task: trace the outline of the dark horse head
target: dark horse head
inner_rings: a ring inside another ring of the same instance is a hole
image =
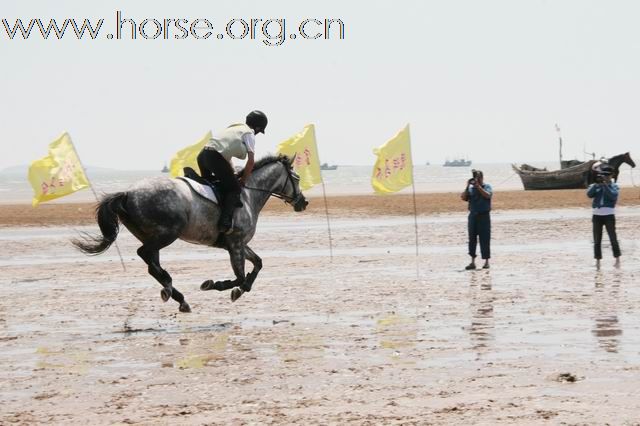
[[[612,179],[616,182],[619,174],[619,170],[620,166],[624,163],[628,164],[630,167],[635,168],[636,164],[631,157],[629,152],[625,152],[627,153],[622,154],[609,158],[608,163],[613,169]]]

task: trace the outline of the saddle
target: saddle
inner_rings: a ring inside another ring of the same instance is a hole
[[[208,179],[201,176],[191,167],[183,167],[183,173],[184,177],[186,177],[211,188],[216,197],[219,201],[219,205],[222,205],[222,201],[225,194],[225,192],[219,187],[220,183],[219,179],[214,178]],[[239,208],[243,206],[241,202],[236,203],[236,208]]]
[[[193,168],[189,167],[183,167],[183,173],[184,177],[191,179],[201,184],[211,188],[217,200],[219,200],[220,204],[223,199],[223,191],[219,187],[219,180],[210,179],[212,180],[201,177]]]

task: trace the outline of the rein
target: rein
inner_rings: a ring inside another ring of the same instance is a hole
[[[287,175],[281,190],[277,192],[260,188],[252,187],[244,185],[244,188],[261,192],[268,193],[272,196],[281,199],[286,202],[293,204],[300,198],[301,192],[297,193],[294,182],[292,182],[293,178],[287,170]],[[291,180],[294,196],[290,197],[284,194],[284,189],[285,191],[287,185]]]

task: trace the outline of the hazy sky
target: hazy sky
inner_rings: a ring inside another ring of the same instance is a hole
[[[259,40],[193,40],[108,40],[104,34],[97,40],[45,40],[34,30],[29,40],[9,40],[0,23],[0,168],[27,163],[45,155],[47,145],[64,130],[69,131],[85,164],[124,169],[158,169],[178,150],[195,142],[211,128],[214,132],[240,120],[253,108],[264,110],[271,120],[266,135],[257,137],[257,156],[274,151],[277,144],[311,123],[316,123],[321,160],[330,163],[362,165],[374,164],[372,150],[410,122],[414,163],[441,162],[446,158],[464,154],[477,162],[515,162],[557,159],[557,139],[553,124],[560,124],[565,142],[565,157],[582,157],[583,148],[608,156],[639,148],[640,122],[637,117],[640,100],[640,1],[540,1],[489,0],[303,1],[299,0],[171,1],[30,1],[2,0],[0,15],[12,24],[17,20],[77,18],[105,19],[101,34],[114,33],[116,10],[139,23],[147,18],[206,18],[213,22],[216,35],[231,18],[287,18],[286,33],[292,33],[304,18],[339,18],[345,23],[345,40],[287,40],[279,47],[267,47]]]

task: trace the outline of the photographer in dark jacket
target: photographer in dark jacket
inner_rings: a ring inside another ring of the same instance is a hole
[[[480,243],[481,256],[485,261],[482,269],[489,269],[491,226],[490,213],[491,209],[492,187],[488,184],[484,184],[482,171],[476,170],[472,170],[472,179],[469,179],[465,188],[461,195],[462,200],[468,202],[469,213],[468,220],[469,248],[469,254],[471,257],[471,263],[464,269],[472,270],[476,269],[475,261],[477,244],[479,237]]]
[[[604,225],[609,236],[615,262],[614,267],[620,267],[620,259],[621,253],[616,233],[615,208],[619,192],[619,188],[617,184],[611,181],[613,172],[613,168],[606,164],[602,164],[594,170],[596,174],[596,183],[590,185],[587,191],[587,196],[593,199],[592,204],[593,214],[592,218],[593,228],[594,250],[594,256],[596,260],[596,266],[599,270],[602,257],[601,245],[603,232],[601,231]]]

